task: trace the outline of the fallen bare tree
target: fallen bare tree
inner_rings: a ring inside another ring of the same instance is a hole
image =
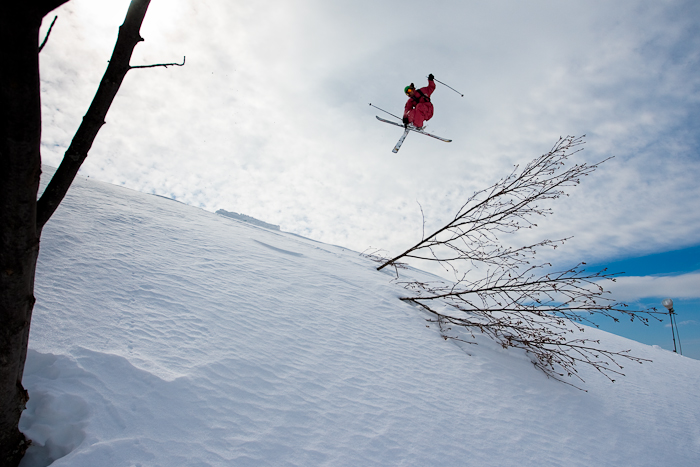
[[[596,326],[595,317],[607,317],[617,321],[622,317],[646,324],[656,309],[636,311],[607,297],[600,281],[615,280],[615,274],[585,271],[583,262],[568,270],[552,272],[551,263],[533,264],[537,248],[556,248],[568,239],[546,240],[519,247],[504,246],[499,237],[536,226],[533,217],[551,214],[551,208],[540,207],[542,202],[566,196],[565,189],[576,185],[602,163],[567,165],[568,159],[582,149],[583,137],[561,137],[549,152],[533,160],[520,170],[517,166],[510,174],[490,187],[471,196],[451,221],[399,255],[390,259],[371,254],[374,260],[382,263],[377,269],[393,266],[397,275],[402,262],[410,259],[436,262],[455,275],[455,282],[401,282],[414,293],[401,299],[416,304],[433,316],[430,320],[438,324],[443,338],[473,343],[477,331],[493,339],[503,347],[523,348],[531,357],[533,364],[548,376],[564,382],[563,376],[574,377],[583,382],[575,366],[582,363],[593,367],[612,381],[615,375],[622,375],[619,359],[641,363],[643,359],[630,355],[629,350],[613,351],[603,349],[598,341],[581,337],[585,324]],[[469,270],[460,273],[463,266]]]

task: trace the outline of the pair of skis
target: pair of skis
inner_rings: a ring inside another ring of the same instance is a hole
[[[400,127],[404,128],[404,132],[403,134],[392,151],[393,153],[397,153],[399,150],[409,132],[412,131],[437,139],[444,142],[451,142],[452,140],[448,139],[428,133],[420,129],[416,128],[412,126],[405,126],[401,124],[391,121],[384,119],[378,116],[375,117],[380,121]]]

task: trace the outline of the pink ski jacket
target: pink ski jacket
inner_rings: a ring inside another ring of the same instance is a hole
[[[432,118],[434,109],[433,105],[430,101],[430,96],[436,88],[434,81],[430,80],[428,82],[428,86],[416,90],[406,103],[404,113],[404,117],[408,118],[410,123],[417,127],[422,127],[424,122]]]

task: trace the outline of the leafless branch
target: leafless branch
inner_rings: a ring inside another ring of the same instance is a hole
[[[385,250],[376,248],[369,247],[359,255],[366,258],[376,263],[381,263],[386,262],[387,258]],[[400,277],[399,274],[398,269],[407,269],[406,263],[396,262],[391,265],[394,268],[397,279]]]
[[[614,278],[612,274],[588,273],[580,265],[566,271],[538,275],[533,272],[541,266],[534,266],[518,274],[510,273],[504,270],[489,273],[483,278],[473,281],[464,280],[456,283],[437,283],[409,282],[404,284],[413,294],[400,299],[415,304],[434,316],[443,338],[474,344],[475,330],[493,339],[504,348],[514,347],[525,350],[531,357],[533,364],[548,376],[564,382],[563,376],[575,377],[581,382],[585,382],[578,374],[576,364],[587,363],[613,382],[616,375],[622,375],[623,366],[618,363],[619,358],[640,363],[647,360],[630,355],[628,351],[612,351],[602,348],[599,341],[576,336],[584,332],[583,323],[596,326],[591,317],[604,316],[618,321],[620,316],[646,323],[658,313],[654,310],[634,311],[604,296],[605,292],[597,281]]]
[[[144,40],[140,35],[140,28],[151,0],[131,0],[124,22],[120,28],[116,43],[111,58],[91,104],[68,148],[63,159],[37,203],[36,221],[39,232],[51,217],[63,199],[82,164],[87,157],[100,129],[104,125],[107,113],[128,71],[132,68],[129,63],[135,47],[140,42]],[[66,0],[50,0],[51,3],[61,3]],[[165,66],[169,64],[152,66]]]
[[[176,63],[167,63],[159,64],[145,65],[131,66],[129,67],[130,69],[147,68],[162,67],[175,66],[184,66],[185,64],[185,56],[183,56],[183,60],[182,64]]]
[[[43,41],[39,47],[38,49],[38,53],[42,53],[41,52],[47,42],[48,39],[54,25],[57,19],[57,16],[55,16],[51,24]]]
[[[426,237],[424,231],[421,241],[396,257],[385,261],[375,256],[374,261],[382,261],[379,270],[402,259],[417,259],[436,262],[455,274],[455,281],[431,283],[415,281],[401,283],[412,293],[401,300],[415,304],[433,316],[444,339],[475,344],[476,332],[486,335],[505,348],[513,347],[525,350],[534,364],[549,377],[565,382],[564,376],[574,377],[582,382],[575,365],[583,363],[591,366],[612,381],[615,376],[623,374],[619,359],[642,363],[644,359],[630,355],[629,351],[613,351],[602,348],[600,342],[579,336],[585,331],[584,324],[598,327],[593,318],[602,317],[619,321],[620,317],[646,324],[659,313],[654,310],[631,310],[607,297],[601,282],[615,279],[616,275],[605,271],[587,272],[582,263],[563,271],[551,272],[552,264],[534,264],[535,251],[540,247],[556,248],[569,239],[547,240],[520,247],[506,247],[501,243],[500,236],[536,226],[532,216],[546,216],[552,212],[550,208],[540,207],[538,203],[566,195],[565,189],[579,184],[582,177],[591,173],[602,163],[567,166],[568,158],[582,150],[583,137],[569,137],[559,139],[549,152],[531,161],[521,170],[517,167],[507,176],[488,188],[472,195],[448,224]],[[472,269],[459,275],[457,270],[464,265]],[[473,279],[477,271],[484,271],[479,278]]]
[[[426,222],[425,219],[425,215],[421,204],[417,200],[417,203],[419,206],[421,212],[422,220],[422,237],[421,237],[424,241],[425,237],[425,226]]]
[[[565,194],[564,188],[579,184],[581,178],[594,171],[601,162],[593,165],[579,164],[566,168],[565,164],[568,158],[580,151],[584,139],[569,136],[558,141],[550,151],[527,164],[519,173],[517,165],[510,175],[484,190],[474,193],[460,209],[453,220],[401,254],[380,265],[377,269],[381,269],[394,261],[404,258],[444,261],[465,260],[489,263],[507,260],[514,266],[523,262],[523,255],[540,246],[555,246],[565,240],[546,240],[538,244],[516,249],[505,248],[498,242],[497,234],[513,233],[518,230],[537,226],[531,219],[534,215],[545,216],[551,213],[551,209],[538,207],[537,203],[545,200],[556,199]],[[455,255],[451,258],[440,258],[436,251],[440,248]]]

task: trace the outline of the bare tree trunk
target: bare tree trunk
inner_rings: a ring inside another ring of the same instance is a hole
[[[40,141],[41,137],[41,121],[39,63],[39,31],[44,15],[69,0],[8,0],[0,10],[0,467],[16,467],[30,444],[18,429],[19,420],[29,397],[21,383],[26,358],[32,310],[34,305],[34,281],[41,230],[61,202],[88,152],[125,75],[130,68],[129,61],[135,45],[142,39],[138,33],[150,0],[132,0],[124,23],[121,28],[112,58],[95,97],[57,172],[38,204],[37,198],[41,169]]]
[[[0,138],[0,466],[14,466],[19,463],[28,445],[23,434],[17,428],[28,397],[21,383],[26,356],[30,321],[35,298],[33,294],[35,269],[39,248],[39,234],[36,224],[36,201],[41,171],[40,149],[41,121],[38,52],[39,31],[43,15],[67,0],[50,2],[15,1],[3,7],[0,16]]]

